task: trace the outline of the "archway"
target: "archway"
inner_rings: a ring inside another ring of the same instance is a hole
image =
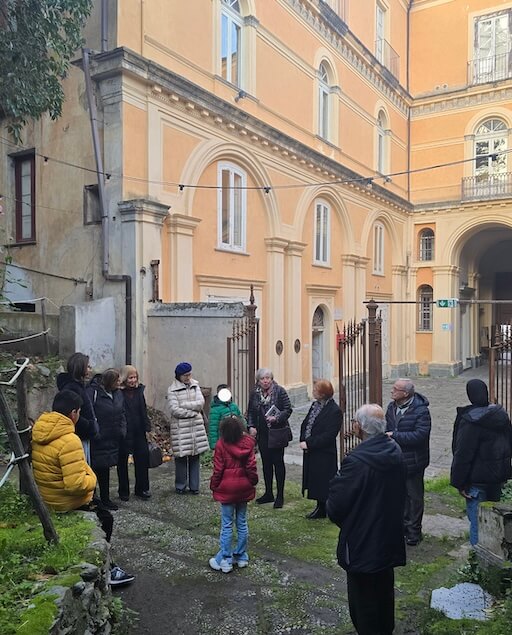
[[[460,250],[459,263],[460,335],[458,345],[458,349],[463,368],[468,368],[474,364],[474,360],[485,354],[496,331],[502,329],[504,325],[512,323],[512,263],[510,256],[512,249],[512,227],[496,223],[472,231]],[[474,299],[477,303],[471,304]]]

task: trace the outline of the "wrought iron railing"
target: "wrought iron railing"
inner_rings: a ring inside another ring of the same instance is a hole
[[[325,4],[335,13],[336,13],[339,18],[345,22],[347,22],[348,16],[348,0],[321,0],[321,3]]]
[[[379,62],[389,70],[395,78],[399,79],[400,63],[400,57],[396,51],[391,46],[387,40],[383,39],[378,39],[375,43],[375,56]]]
[[[499,198],[503,198],[512,196],[512,172],[490,175],[482,175],[463,178],[461,184],[461,196],[462,200],[488,199]]]
[[[512,63],[511,52],[499,55],[476,58],[468,62],[468,84],[470,85],[500,81],[512,77]]]

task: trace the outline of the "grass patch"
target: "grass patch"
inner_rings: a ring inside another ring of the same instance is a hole
[[[335,555],[339,529],[327,519],[311,521],[305,518],[306,513],[310,512],[314,506],[314,501],[310,501],[302,497],[300,484],[286,482],[286,493],[284,510],[274,510],[271,504],[253,506],[250,511],[249,520],[250,540],[253,547],[267,549],[276,553],[296,558],[300,560],[330,566],[337,566]],[[314,527],[314,540],[312,537]]]
[[[90,539],[92,527],[91,523],[78,514],[53,514],[52,518],[61,542],[56,545],[49,545],[44,537],[42,528],[38,518],[33,511],[27,497],[19,496],[11,484],[6,484],[0,490],[0,589],[0,634],[7,635],[22,633],[33,635],[47,632],[55,616],[56,607],[51,592],[51,587],[66,580],[71,583],[77,580],[75,573],[63,573],[71,566],[81,561],[83,552]],[[49,595],[35,596],[45,589],[49,589]]]
[[[450,485],[450,480],[449,476],[440,476],[425,480],[425,493],[438,495],[446,503],[457,508],[458,509],[465,510],[465,500],[454,487]]]

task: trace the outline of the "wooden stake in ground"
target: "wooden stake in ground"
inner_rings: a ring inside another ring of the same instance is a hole
[[[29,457],[25,452],[14,420],[11,413],[0,384],[0,416],[3,421],[8,437],[11,450],[15,456],[15,461],[18,465],[20,471],[21,479],[25,486],[29,497],[36,512],[42,524],[44,535],[47,541],[55,543],[59,542],[59,537],[54,527],[48,510],[40,494],[34,479],[32,471],[29,464]]]

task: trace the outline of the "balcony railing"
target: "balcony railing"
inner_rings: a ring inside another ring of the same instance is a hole
[[[461,185],[461,196],[462,200],[490,199],[512,197],[512,173],[500,173],[502,174],[476,176],[463,178]]]
[[[328,5],[342,20],[346,22],[348,15],[347,16],[348,10],[348,0],[322,0],[324,4]]]
[[[474,59],[468,62],[468,84],[472,85],[490,82],[495,82],[512,77],[512,61],[511,57],[512,53],[507,53],[499,55],[491,56]]]
[[[387,40],[383,39],[380,39],[375,41],[375,56],[379,62],[389,70],[395,78],[399,79],[399,72],[400,58],[398,54],[391,46]]]

